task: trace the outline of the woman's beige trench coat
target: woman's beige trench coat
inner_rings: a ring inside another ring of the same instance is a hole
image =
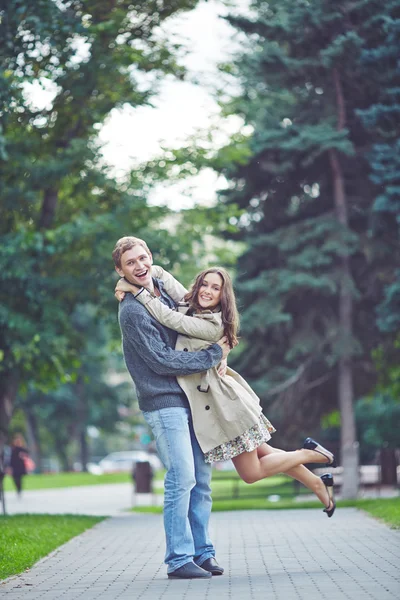
[[[258,423],[261,411],[259,398],[241,376],[228,367],[225,377],[219,377],[216,366],[206,372],[177,378],[179,384],[187,396],[191,408],[194,430],[202,451],[206,453],[221,444],[232,440]],[[175,349],[183,351],[198,351],[219,340],[223,335],[221,313],[208,311],[190,316],[185,315],[189,304],[181,302],[177,311],[171,309],[161,302],[147,290],[144,289],[134,295],[159,322],[179,333]],[[166,291],[174,301],[180,302],[187,290],[170,274],[157,266],[152,266],[152,276],[162,280]]]

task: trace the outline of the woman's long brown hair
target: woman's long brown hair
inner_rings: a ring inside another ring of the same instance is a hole
[[[221,277],[222,281],[221,297],[220,302],[221,308],[222,322],[225,334],[231,347],[234,347],[237,343],[237,334],[239,326],[239,317],[236,305],[236,301],[231,278],[225,269],[218,267],[213,267],[203,271],[197,275],[195,280],[187,294],[185,296],[185,300],[189,302],[191,310],[198,311],[205,310],[199,305],[198,300],[200,288],[206,275],[210,273],[216,273]]]

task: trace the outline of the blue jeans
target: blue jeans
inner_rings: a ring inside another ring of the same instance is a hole
[[[166,537],[166,552],[165,559],[169,574],[185,564],[194,560],[200,565],[208,558],[215,556],[215,552],[208,535],[208,526],[212,503],[210,483],[211,477],[211,465],[205,463],[202,451],[194,434],[190,410],[186,408],[172,407],[143,413],[145,419],[153,431],[159,455],[167,471],[165,478],[164,499],[164,525]]]

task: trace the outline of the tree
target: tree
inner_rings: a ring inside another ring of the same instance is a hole
[[[76,334],[75,343],[79,359],[76,378],[45,393],[36,389],[34,384],[29,385],[28,394],[17,396],[15,407],[24,410],[32,444],[31,450],[37,450],[33,457],[38,469],[41,470],[42,441],[45,437],[49,440],[62,465],[64,470],[70,470],[72,466],[70,449],[73,442],[79,449],[80,461],[84,471],[89,460],[88,453],[87,430],[90,425],[107,432],[113,432],[117,423],[120,419],[119,408],[133,399],[133,393],[121,395],[121,389],[125,384],[111,385],[107,378],[110,368],[110,326],[98,318],[98,311],[93,304],[82,304],[76,306],[71,318],[71,326]]]
[[[397,247],[400,234],[400,85],[398,65],[400,26],[399,13],[396,18],[388,13],[382,23],[382,28],[385,35],[384,42],[380,46],[363,50],[362,57],[365,67],[373,72],[380,84],[379,95],[376,102],[367,108],[358,112],[365,126],[371,134],[374,143],[368,155],[371,168],[371,180],[380,189],[373,206],[374,218],[374,232],[393,246]],[[384,298],[378,309],[378,325],[383,332],[397,332],[400,327],[400,270],[396,269],[386,283]]]
[[[344,468],[343,497],[354,497],[357,492],[358,457],[353,398],[370,392],[375,380],[370,352],[380,341],[374,312],[384,296],[384,281],[391,278],[399,258],[399,246],[373,231],[373,205],[379,193],[378,181],[371,184],[368,178],[371,170],[367,155],[375,140],[357,114],[379,102],[382,87],[389,84],[382,71],[365,65],[364,52],[386,45],[386,37],[383,25],[387,19],[396,17],[399,7],[396,1],[381,4],[374,0],[330,3],[324,0],[305,2],[264,2],[255,0],[251,3],[252,17],[231,17],[229,21],[249,39],[247,52],[226,69],[239,79],[243,92],[225,108],[241,116],[254,130],[248,142],[251,154],[245,163],[228,163],[221,169],[231,183],[220,199],[237,204],[245,212],[237,224],[240,232],[235,238],[247,241],[248,249],[239,260],[237,286],[242,307],[242,328],[245,333],[244,350],[237,359],[238,367],[251,381],[266,406],[271,405],[271,398],[278,398],[274,405],[288,435],[311,426],[339,404],[341,416],[341,457]],[[394,226],[393,213],[387,225]]]
[[[0,227],[0,327],[0,457],[17,393],[25,393],[30,385],[45,394],[59,382],[76,381],[81,364],[76,332],[70,325],[70,316],[83,297],[99,306],[103,318],[107,318],[113,300],[108,291],[112,285],[109,258],[114,242],[131,222],[138,234],[156,227],[167,211],[146,206],[149,184],[138,171],[132,173],[127,184],[116,182],[104,165],[96,138],[97,131],[111,110],[128,103],[134,107],[148,103],[159,78],[166,75],[183,77],[184,71],[177,62],[178,48],[163,36],[160,27],[166,19],[181,11],[193,8],[198,0],[176,0],[166,3],[155,0],[145,0],[139,4],[124,0],[78,0],[54,2],[43,0],[31,3],[12,0],[0,7],[0,164],[2,220]],[[35,108],[27,91],[31,84],[46,86],[54,94],[50,106]],[[163,236],[159,230],[151,232],[154,240]],[[165,233],[163,247],[174,237]]]

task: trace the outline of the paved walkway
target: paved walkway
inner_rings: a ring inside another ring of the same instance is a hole
[[[140,494],[134,497],[132,484],[128,483],[116,484],[97,485],[24,491],[20,499],[13,490],[5,493],[7,514],[36,513],[60,514],[64,513],[109,516],[117,516],[134,505],[163,505],[163,494]],[[378,490],[368,490],[368,497],[378,498],[383,497],[397,497],[398,491],[394,488],[382,488]],[[313,495],[302,495],[297,498],[302,501],[316,499]],[[162,485],[162,481],[156,481],[153,486]]]
[[[133,486],[127,482],[120,484],[97,485],[24,491],[21,498],[18,498],[15,492],[5,492],[7,514],[36,513],[61,514],[63,513],[108,516],[115,516],[128,509],[135,503],[140,504],[163,504],[163,495],[138,494],[136,501],[133,495]]]
[[[261,511],[243,511],[213,514],[211,525],[212,536],[216,544],[219,560],[226,569],[225,575],[202,581],[190,580],[175,581],[167,579],[163,562],[164,541],[161,515],[132,514],[122,515],[106,520],[68,543],[38,564],[29,572],[0,584],[0,597],[8,600],[258,600],[398,600],[400,596],[400,532],[391,530],[355,509],[339,509],[333,518],[328,520],[320,510]]]

